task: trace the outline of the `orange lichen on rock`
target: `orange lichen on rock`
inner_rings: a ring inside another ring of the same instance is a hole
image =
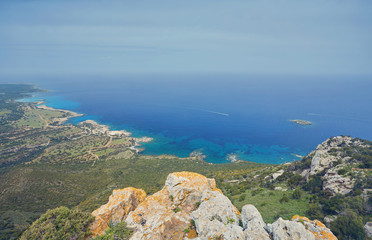
[[[199,205],[195,204],[202,201],[201,197],[204,191],[210,191],[217,190],[215,181],[197,173],[187,172],[176,172],[168,175],[164,188],[160,191],[149,197],[137,207],[134,211],[130,213],[126,220],[129,227],[136,229],[136,231],[133,236],[133,239],[149,239],[153,240],[160,239],[183,239],[185,234],[184,229],[188,228],[190,221],[190,214]]]
[[[110,222],[115,223],[121,222],[128,214],[132,211],[142,202],[146,199],[147,195],[145,191],[141,189],[137,189],[130,186],[129,188],[114,190],[113,193],[109,198],[109,202],[92,212],[92,214],[95,218],[95,221],[91,224],[90,228],[93,236],[102,235],[106,230],[109,226]]]
[[[195,229],[191,229],[191,231],[190,229],[187,235],[187,238],[192,239],[199,237],[198,236],[198,235]]]
[[[292,221],[302,222],[305,225],[306,229],[310,231],[314,235],[316,239],[325,240],[337,240],[337,238],[324,224],[317,220],[312,221],[309,219],[305,217],[302,217],[298,215],[296,215],[292,217]]]

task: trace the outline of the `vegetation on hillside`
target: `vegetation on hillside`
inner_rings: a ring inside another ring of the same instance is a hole
[[[46,231],[52,236],[58,236],[62,230],[69,232],[77,231],[78,235],[69,235],[77,238],[88,233],[85,220],[79,219],[106,202],[113,189],[129,187],[143,188],[149,195],[161,189],[168,174],[172,172],[183,171],[196,172],[215,179],[218,186],[239,209],[249,203],[256,206],[267,223],[275,221],[279,216],[285,219],[289,219],[296,214],[323,221],[325,216],[332,220],[331,229],[341,239],[360,239],[364,237],[362,229],[364,223],[371,220],[371,195],[363,189],[372,189],[371,173],[372,145],[369,141],[370,147],[345,147],[335,150],[333,154],[351,157],[356,162],[338,170],[338,174],[351,176],[357,181],[353,190],[350,194],[333,196],[323,190],[323,179],[324,171],[310,177],[308,181],[296,172],[310,167],[312,154],[293,164],[275,166],[246,162],[240,162],[216,165],[207,163],[200,157],[180,158],[173,156],[151,156],[139,155],[129,148],[134,142],[126,138],[87,134],[81,127],[70,125],[52,125],[55,117],[64,117],[63,113],[37,109],[31,103],[17,103],[15,99],[28,96],[29,92],[39,91],[28,85],[0,86],[0,111],[0,239],[14,239],[20,236],[25,229],[42,214],[49,209],[53,209],[41,217],[24,235],[31,239],[42,231]],[[103,239],[114,239],[118,236],[127,236],[131,231],[124,226],[112,226]],[[76,229],[72,228],[64,229],[55,224],[55,219],[61,222],[71,218],[80,227]],[[284,170],[284,174],[275,179],[270,176],[280,170]],[[365,173],[362,177],[353,174],[352,168]],[[59,206],[65,206],[74,209],[56,208]]]
[[[255,205],[262,215],[266,222],[273,222],[280,216],[285,219],[289,219],[296,214],[325,222],[325,217],[330,220],[329,228],[336,234],[339,239],[365,239],[365,233],[363,227],[365,223],[371,221],[372,207],[372,193],[368,190],[372,188],[372,175],[370,171],[369,162],[372,157],[372,141],[361,140],[367,145],[363,147],[358,146],[346,147],[341,147],[338,151],[334,150],[334,154],[351,159],[344,167],[339,170],[338,174],[351,176],[356,182],[351,192],[345,195],[338,194],[334,196],[329,192],[323,190],[323,177],[327,169],[315,175],[311,176],[308,180],[296,173],[310,168],[313,153],[305,157],[301,160],[287,165],[274,166],[252,171],[247,174],[236,175],[226,179],[218,179],[218,184],[224,192],[239,209],[244,205],[249,203]],[[280,170],[284,170],[284,173],[276,179],[272,179],[272,174]],[[334,163],[330,168],[336,167],[342,162],[340,161]]]
[[[77,209],[71,210],[65,207],[60,207],[52,210],[49,210],[44,214],[37,220],[24,232],[20,238],[20,240],[29,240],[48,239],[71,240],[82,240],[90,235],[89,229],[89,225],[95,218],[89,213],[85,213],[78,210]]]

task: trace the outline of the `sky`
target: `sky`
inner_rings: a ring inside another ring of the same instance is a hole
[[[0,0],[0,74],[75,74],[116,73],[216,73],[322,75],[372,75],[372,0],[314,0],[310,1],[298,0],[150,0],[68,0],[62,1],[38,0]]]

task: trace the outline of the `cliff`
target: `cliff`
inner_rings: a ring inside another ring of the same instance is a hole
[[[327,227],[317,220],[312,221],[304,217],[294,216],[292,220],[284,220],[280,218],[271,224],[265,224],[258,210],[252,205],[245,205],[240,213],[227,197],[217,188],[214,179],[210,179],[196,173],[186,172],[176,172],[168,175],[163,189],[147,198],[143,190],[139,189],[129,188],[114,191],[110,197],[109,202],[93,212],[95,220],[90,226],[93,236],[102,235],[109,227],[110,223],[126,222],[127,226],[133,230],[133,234],[130,239],[136,240],[177,239],[223,239],[227,240],[246,239],[268,239],[280,240],[289,239],[337,239]]]

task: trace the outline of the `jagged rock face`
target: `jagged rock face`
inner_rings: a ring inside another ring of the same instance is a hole
[[[309,240],[314,240],[316,239],[314,235],[310,231],[306,230],[305,226],[299,222],[284,220],[280,218],[272,224],[268,224],[266,228],[273,240],[300,240],[304,239]]]
[[[95,221],[91,225],[91,229],[93,236],[102,235],[109,226],[110,222],[114,224],[120,222],[132,211],[142,202],[144,201],[147,195],[144,190],[130,187],[124,189],[114,190],[112,195],[109,197],[109,201],[107,204],[103,205],[92,213],[93,216],[95,216]]]
[[[197,206],[196,202],[201,202],[203,192],[208,191],[215,191],[219,193],[220,190],[216,188],[215,182],[213,179],[209,179],[199,174],[187,172],[171,173],[167,178],[165,186],[162,190],[149,197],[135,209],[137,210],[130,213],[126,220],[128,226],[134,228],[136,231],[131,239],[150,239],[154,240],[159,239],[182,239],[184,234],[184,229],[188,228],[190,224],[190,215],[191,211],[195,210]]]
[[[304,224],[305,228],[312,233],[315,237],[315,239],[320,239],[337,240],[337,237],[333,235],[333,234],[324,224],[317,220],[312,221],[305,217],[301,217],[297,215],[292,218],[292,221],[300,222],[300,223]]]
[[[204,191],[202,197],[201,203],[199,208],[195,211],[191,213],[191,218],[195,221],[196,229],[200,237],[204,237],[211,238],[223,236],[224,239],[244,239],[244,235],[243,230],[239,225],[238,211],[228,198],[218,191]]]

